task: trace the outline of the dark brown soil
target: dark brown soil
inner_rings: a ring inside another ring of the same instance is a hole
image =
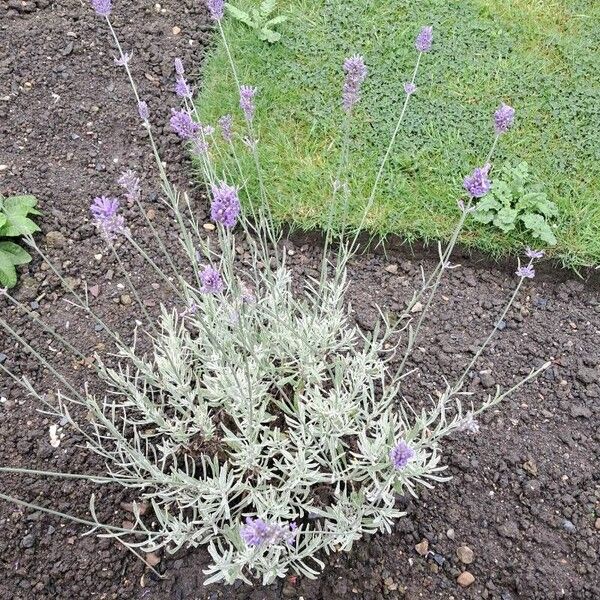
[[[480,434],[450,440],[444,454],[452,480],[432,490],[422,490],[419,499],[399,499],[408,513],[391,536],[375,536],[358,543],[351,553],[331,556],[319,581],[291,578],[272,586],[202,587],[206,553],[197,549],[162,559],[158,567],[166,578],[160,581],[119,543],[83,535],[85,527],[0,501],[0,599],[70,600],[91,598],[190,599],[244,598],[365,599],[551,599],[594,600],[600,598],[600,449],[600,301],[597,287],[563,273],[548,272],[525,286],[520,298],[468,384],[479,400],[497,383],[506,387],[548,358],[554,367],[482,419]],[[144,201],[162,234],[177,245],[172,222],[163,214],[144,137],[121,69],[111,64],[113,52],[102,20],[95,17],[85,0],[0,0],[0,166],[0,192],[37,194],[44,212],[39,243],[80,291],[85,281],[95,292],[94,308],[119,330],[127,333],[138,315],[117,266],[96,237],[87,215],[91,197],[116,190],[115,179],[127,167],[144,173]],[[444,377],[455,378],[494,322],[516,281],[511,272],[462,256],[444,284],[412,362],[415,371],[403,390],[408,401],[419,404],[442,389]],[[115,21],[127,50],[133,50],[132,68],[157,123],[165,123],[176,100],[170,92],[173,59],[180,55],[188,66],[199,66],[210,34],[199,0],[164,0],[157,12],[153,2],[117,2]],[[44,414],[12,381],[0,374],[0,464],[60,471],[103,473],[102,462],[81,447],[82,440],[67,427],[58,449],[50,445],[49,428],[57,419]],[[377,305],[392,311],[400,310],[419,278],[419,268],[432,269],[432,254],[414,258],[406,251],[360,257],[352,267],[350,299],[359,324],[368,330],[375,323]],[[69,305],[57,281],[37,259],[23,273],[17,297],[76,344],[86,356],[111,351],[108,337]],[[131,517],[121,503],[132,500],[124,490],[34,477],[2,475],[2,492],[85,518],[90,494],[94,491],[100,519],[120,523]],[[31,320],[1,303],[0,314],[80,386],[89,376],[86,367],[62,352]],[[56,381],[8,336],[0,336],[0,360],[14,372],[28,376],[43,394],[56,389]],[[166,126],[159,128],[160,147],[175,182],[191,190],[189,165]],[[142,286],[149,310],[168,297],[137,257],[123,249],[123,259]],[[317,263],[318,247],[297,237],[290,244],[295,272],[310,274]],[[152,246],[151,236],[134,209],[126,215],[136,237]],[[476,556],[468,567],[460,562],[455,551],[466,544]],[[468,568],[476,581],[465,590],[457,585],[457,575]],[[422,557],[414,546],[427,539],[430,553]],[[204,208],[197,190],[198,212]]]

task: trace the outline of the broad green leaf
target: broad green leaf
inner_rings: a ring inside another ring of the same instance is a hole
[[[255,25],[249,13],[239,9],[231,4],[227,3],[226,8],[229,13],[233,17],[237,20],[247,25],[252,28],[255,28]]]
[[[280,15],[268,21],[265,25],[266,28],[272,28],[272,27],[285,22],[289,19],[287,15]]]
[[[7,220],[7,217],[1,212],[0,213],[0,229],[3,227]]]
[[[31,255],[19,245],[9,241],[2,241],[0,244],[0,253],[2,253],[11,261],[13,265],[21,265],[29,263],[32,259]]]
[[[0,228],[0,236],[13,237],[31,234],[39,231],[39,227],[26,215],[31,214],[40,214],[34,207],[38,204],[35,196],[14,196],[5,199],[3,209],[3,213],[6,219],[5,223]]]
[[[515,227],[515,223],[518,214],[516,210],[514,209],[503,207],[496,215],[493,222],[494,224],[505,232],[512,231]]]
[[[5,212],[10,211],[8,210],[23,212],[26,214],[32,210],[37,204],[37,200],[34,196],[30,195],[23,195],[19,196],[12,196],[5,199],[4,208]]]
[[[281,38],[281,34],[265,27],[260,30],[259,34],[259,39],[267,41],[271,43],[277,43]]]
[[[17,280],[17,276],[15,268],[9,255],[4,253],[5,252],[0,251],[0,286],[6,288],[13,288],[16,284]]]
[[[556,237],[552,229],[542,215],[536,214],[528,214],[520,217],[524,225],[533,236],[542,240],[551,245],[556,245],[557,241]]]
[[[510,207],[513,201],[513,195],[510,187],[504,181],[500,180],[495,180],[492,185],[492,196],[498,199],[502,205],[506,207]],[[488,194],[484,199],[490,197]]]
[[[274,12],[278,0],[263,0],[260,6],[260,12],[264,20],[265,19]]]

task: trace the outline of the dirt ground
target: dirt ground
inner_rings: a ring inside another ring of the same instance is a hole
[[[206,554],[200,548],[161,558],[159,579],[119,543],[85,534],[85,527],[0,501],[0,596],[1,600],[170,599],[389,599],[597,600],[600,596],[600,297],[598,284],[546,266],[539,277],[527,283],[497,337],[473,372],[468,386],[477,400],[498,385],[509,386],[531,369],[551,358],[554,366],[484,418],[478,435],[456,437],[448,443],[443,456],[453,480],[432,490],[422,490],[419,499],[399,498],[408,515],[396,524],[393,535],[367,537],[347,553],[326,557],[327,568],[317,581],[291,577],[272,586],[202,586]],[[94,307],[117,331],[130,332],[137,312],[118,268],[96,235],[88,214],[90,199],[97,195],[117,192],[116,178],[127,167],[143,173],[144,203],[158,230],[175,250],[177,244],[174,226],[162,209],[146,140],[121,69],[114,65],[106,27],[83,0],[0,0],[0,192],[36,194],[44,212],[38,242],[77,291],[88,285]],[[116,3],[115,20],[126,50],[133,51],[132,68],[151,111],[161,149],[173,181],[192,192],[200,218],[205,217],[205,201],[193,183],[184,152],[166,126],[170,107],[178,106],[172,90],[172,62],[178,55],[196,76],[211,35],[209,23],[199,0],[164,0],[160,4],[132,0]],[[403,391],[408,402],[420,404],[441,389],[444,379],[457,377],[493,324],[515,284],[513,269],[459,254],[434,306],[411,366],[415,368]],[[49,426],[55,423],[17,385],[0,373],[0,465],[73,472],[103,473],[102,462],[82,448],[80,437],[65,427],[59,448],[50,445]],[[419,280],[419,268],[432,269],[434,253],[400,248],[359,257],[352,266],[350,299],[359,325],[372,329],[377,306],[398,312]],[[23,273],[16,297],[77,345],[88,356],[111,351],[107,335],[68,304],[60,284],[38,258]],[[1,492],[85,518],[90,495],[95,492],[99,518],[119,524],[129,517],[121,503],[132,500],[124,490],[40,477],[1,475]],[[80,386],[86,381],[90,370],[63,352],[27,317],[2,302],[0,312],[12,326]],[[57,382],[8,335],[0,335],[0,361],[16,374],[26,374],[41,392],[51,393]],[[150,310],[171,300],[139,258],[124,248],[122,255]],[[295,251],[291,262],[298,277],[311,273],[318,261],[319,247],[309,238],[293,237],[287,245]],[[153,245],[143,218],[133,208],[126,211],[128,223],[142,244]],[[456,581],[463,570],[473,573],[475,582],[463,590]],[[465,565],[456,552],[463,545],[473,550],[473,562]],[[425,556],[414,548],[425,539],[429,548]]]

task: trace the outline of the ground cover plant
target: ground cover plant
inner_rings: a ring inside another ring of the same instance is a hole
[[[364,90],[365,100],[352,124],[353,199],[348,209],[355,224],[359,220],[372,183],[366,174],[375,171],[382,157],[382,139],[386,139],[394,128],[399,94],[413,66],[409,40],[414,22],[429,21],[439,26],[440,45],[436,62],[427,71],[427,87],[422,88],[404,124],[406,134],[398,142],[366,223],[371,232],[383,235],[395,233],[410,241],[449,239],[453,230],[454,193],[458,173],[465,172],[485,147],[493,105],[499,97],[518,109],[517,134],[503,144],[496,155],[496,167],[528,162],[532,184],[543,182],[549,200],[556,205],[559,213],[547,222],[558,243],[549,252],[569,265],[596,264],[600,261],[599,149],[600,89],[597,60],[600,35],[600,6],[594,0],[515,2],[489,0],[405,2],[379,2],[319,0],[312,2],[293,0],[285,4],[289,21],[280,26],[282,40],[273,46],[260,41],[248,28],[230,19],[224,26],[241,73],[261,89],[261,110],[256,125],[274,216],[303,228],[325,227],[327,218],[321,209],[329,192],[329,175],[338,163],[341,147],[339,141],[340,117],[332,108],[337,96],[336,66],[351,50],[364,53],[371,73]],[[204,68],[198,107],[203,118],[210,122],[233,107],[228,57],[222,44],[217,46]],[[508,232],[471,219],[461,234],[461,243],[498,255],[537,241],[523,223]],[[236,3],[242,8],[254,5],[249,1]],[[258,182],[251,177],[249,184],[255,190]]]
[[[41,214],[36,210],[37,200],[32,196],[13,196],[6,198],[0,195],[0,287],[13,288],[17,282],[17,274],[16,267],[31,262],[31,255],[16,242],[20,236],[29,235],[39,231],[39,226],[29,217]]]
[[[357,252],[359,230],[328,231],[320,275],[295,293],[263,190],[254,198],[248,194],[246,211],[242,211],[239,196],[248,193],[243,170],[216,172],[212,157],[226,151],[236,153],[232,140],[242,135],[261,182],[257,139],[253,128],[259,91],[245,83],[234,89],[245,126],[237,130],[227,114],[218,119],[223,139],[217,143],[213,126],[196,123],[183,63],[175,61],[176,89],[185,107],[172,113],[170,126],[196,153],[211,196],[211,216],[217,227],[217,238],[207,239],[196,218],[188,197],[171,186],[153,140],[150,109],[131,80],[139,114],[158,160],[166,207],[172,210],[193,276],[186,277],[165,254],[174,272],[164,273],[128,228],[116,196],[97,196],[90,207],[96,225],[118,265],[121,244],[131,244],[171,290],[173,300],[157,320],[147,313],[134,285],[130,288],[139,304],[152,351],[144,353],[118,339],[92,310],[85,296],[74,292],[74,302],[111,335],[119,351],[117,368],[99,360],[100,394],[75,388],[1,318],[0,324],[61,381],[57,405],[40,395],[26,380],[21,382],[30,393],[85,436],[90,448],[106,459],[108,474],[88,476],[98,483],[117,483],[137,490],[150,505],[156,522],[151,526],[137,510],[134,530],[91,521],[92,526],[138,550],[207,544],[214,561],[208,581],[245,579],[259,573],[266,584],[291,569],[312,577],[321,566],[318,550],[346,549],[366,532],[385,531],[402,513],[395,508],[395,493],[440,481],[439,444],[449,434],[477,431],[477,414],[501,401],[508,392],[496,391],[477,407],[467,402],[461,390],[465,377],[489,343],[495,328],[466,367],[464,374],[425,410],[414,412],[400,401],[403,371],[452,252],[462,226],[472,214],[473,204],[490,193],[493,155],[497,145],[513,125],[514,112],[504,104],[496,109],[487,157],[463,181],[464,192],[455,204],[457,224],[449,246],[440,250],[440,262],[394,325],[383,316],[372,334],[367,335],[351,322],[344,299],[347,261]],[[368,73],[362,56],[347,57],[340,72],[341,103],[347,124],[353,120]],[[432,28],[423,26],[415,41],[417,64],[405,84],[396,128],[385,155],[390,156],[410,101],[419,85],[419,62],[432,51]],[[332,182],[330,212],[344,214],[352,192],[346,152]],[[93,0],[95,11],[105,18],[119,50],[117,61],[131,79],[129,54],[122,50],[110,23],[111,1]],[[533,263],[543,253],[528,249],[528,263],[517,268],[518,283],[499,320],[504,318],[525,280],[535,277]],[[141,204],[138,176],[127,170],[118,182],[129,205]],[[249,244],[252,268],[239,270],[236,249],[238,236]],[[374,178],[364,217],[366,221],[386,164],[384,159]],[[71,417],[72,405],[84,407],[91,418],[91,429]],[[224,4],[212,0],[208,6],[220,30]],[[40,323],[78,357],[78,349]],[[420,300],[423,304],[415,323],[410,316]],[[43,251],[28,237],[29,244],[46,261]],[[156,236],[157,250],[165,250],[161,238]],[[50,261],[47,266],[63,279]]]

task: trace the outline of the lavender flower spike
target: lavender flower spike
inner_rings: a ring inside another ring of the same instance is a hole
[[[141,119],[146,123],[149,121],[149,110],[148,106],[146,102],[140,100],[138,103],[138,112]]]
[[[244,113],[247,121],[252,122],[255,112],[254,98],[257,93],[257,88],[251,86],[243,85],[240,88],[240,107]]]
[[[91,4],[96,13],[100,16],[107,17],[109,16],[112,10],[112,0],[91,0]]]
[[[415,44],[416,49],[420,52],[429,52],[432,46],[433,28],[432,26],[425,26],[421,28],[421,29],[416,39]]]
[[[101,196],[93,199],[90,210],[94,219],[94,223],[99,231],[107,240],[112,240],[118,234],[125,232],[125,227],[124,218],[118,214],[119,206],[119,201],[117,198]]]
[[[346,113],[350,113],[352,109],[360,100],[361,86],[365,79],[367,74],[367,69],[364,62],[364,58],[358,54],[346,59],[343,66],[346,76],[343,87],[342,100],[343,107]]]
[[[229,185],[223,181],[218,185],[211,185],[213,200],[211,204],[211,218],[214,222],[222,224],[225,228],[231,228],[235,226],[240,213],[240,203],[237,189]]]
[[[535,250],[528,247],[525,253],[528,258],[533,259],[540,259],[544,257],[545,256],[545,252],[540,250]]]
[[[183,98],[191,99],[193,94],[192,90],[183,76],[178,75],[176,79],[176,84],[175,82],[174,90],[177,96]]]
[[[125,191],[125,196],[127,201],[130,206],[139,200],[141,192],[140,187],[140,181],[135,172],[131,170],[127,170],[121,174],[118,183]]]
[[[182,62],[181,58],[176,58],[174,61],[174,65],[177,75],[183,76],[185,71],[184,70],[183,62]]]
[[[177,111],[173,109],[171,118],[170,119],[170,125],[173,131],[181,138],[185,140],[193,139],[198,130],[198,125],[193,120],[191,116],[188,112],[183,110]]]
[[[522,266],[516,271],[516,275],[522,278],[528,278],[533,279],[535,276],[535,269],[530,265],[525,265],[527,266]]]
[[[225,142],[232,143],[233,141],[233,120],[231,115],[225,115],[219,119],[218,123],[220,128],[222,136]]]
[[[224,4],[225,4],[224,0],[206,0],[206,4],[210,14],[210,16],[213,20],[218,21],[222,20],[224,13]]]
[[[464,187],[472,198],[480,198],[486,195],[491,190],[491,182],[488,177],[488,175],[491,165],[488,163],[483,167],[475,169],[471,175],[466,177],[463,183]]]
[[[404,82],[404,90],[407,95],[411,95],[415,93],[417,91],[417,87],[414,83],[410,82],[406,82],[405,84]]]
[[[208,266],[201,272],[199,277],[200,279],[201,287],[200,291],[204,293],[218,295],[224,290],[224,283],[218,271],[209,266]]]
[[[297,534],[297,526],[294,522],[286,526],[273,523],[269,523],[259,518],[254,518],[247,517],[246,524],[240,527],[240,534],[245,543],[250,546],[272,545],[284,542],[288,544],[293,544]]]
[[[502,103],[496,111],[494,115],[494,125],[496,134],[500,135],[507,132],[512,126],[514,122],[515,113],[515,109],[508,105]]]
[[[400,470],[404,469],[410,460],[414,457],[415,453],[413,449],[401,439],[390,452],[390,460],[393,466],[396,470]]]

